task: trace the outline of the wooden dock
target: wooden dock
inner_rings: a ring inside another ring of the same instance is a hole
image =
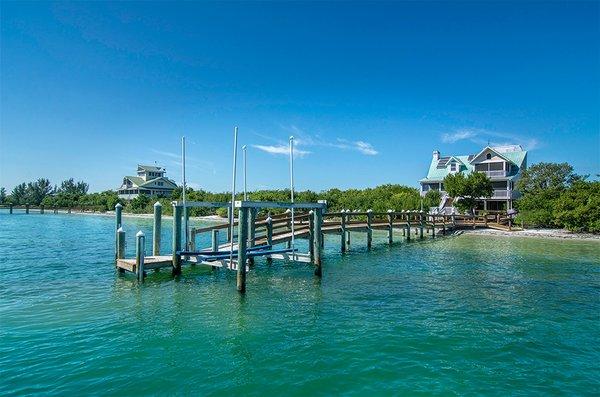
[[[115,263],[119,272],[135,273],[142,282],[147,270],[170,269],[173,275],[180,275],[182,264],[200,265],[237,271],[237,289],[244,293],[246,286],[246,273],[251,270],[255,257],[265,257],[270,264],[274,259],[313,264],[315,276],[322,277],[322,250],[324,246],[324,235],[338,235],[341,253],[351,248],[351,233],[366,233],[366,247],[371,250],[373,242],[373,231],[387,231],[387,244],[393,244],[396,233],[401,233],[400,239],[406,243],[414,239],[434,238],[462,228],[496,228],[502,230],[512,230],[512,219],[499,214],[474,216],[460,215],[430,214],[420,211],[397,211],[375,212],[371,210],[328,212],[326,202],[310,203],[296,203],[236,201],[234,205],[239,214],[238,219],[229,223],[191,229],[182,233],[182,217],[190,211],[183,211],[183,203],[176,200],[173,204],[173,234],[171,255],[161,255],[160,230],[162,212],[160,202],[154,205],[153,247],[151,256],[145,256],[145,235],[140,231],[136,236],[136,258],[124,258],[125,234],[122,228],[122,206],[118,203],[115,209],[116,219],[116,246]],[[221,202],[185,202],[186,207],[231,208],[231,203]],[[196,245],[197,237],[205,233],[210,234],[211,246],[198,249]],[[308,252],[298,252],[294,242],[301,239],[308,240]],[[227,242],[219,245],[219,233],[225,233]],[[280,211],[286,209],[283,213],[273,214],[269,211]],[[183,240],[183,236],[188,236],[187,244]],[[241,262],[246,266],[238,266]]]

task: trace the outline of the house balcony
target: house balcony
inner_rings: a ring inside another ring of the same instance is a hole
[[[508,171],[504,170],[491,170],[487,171],[477,171],[483,173],[489,178],[500,178],[507,177],[508,175]]]

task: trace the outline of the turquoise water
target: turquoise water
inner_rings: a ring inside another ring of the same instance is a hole
[[[113,218],[97,216],[0,213],[0,395],[137,395],[160,394],[227,395],[231,393],[285,395],[516,394],[560,394],[597,395],[600,391],[600,243],[556,240],[461,236],[407,243],[400,241],[388,248],[385,235],[375,235],[373,251],[367,253],[362,235],[353,238],[350,253],[340,256],[338,239],[327,239],[323,280],[314,279],[310,265],[276,262],[270,267],[260,259],[248,277],[248,293],[243,297],[236,292],[234,273],[186,267],[176,280],[167,273],[151,273],[142,286],[131,276],[116,276],[112,260],[114,253]],[[151,234],[151,220],[124,218],[130,255],[134,251],[133,236],[139,228]],[[163,246],[169,247],[169,221],[163,223]]]

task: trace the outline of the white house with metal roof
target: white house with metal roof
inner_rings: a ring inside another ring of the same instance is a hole
[[[507,210],[512,208],[513,200],[519,197],[519,192],[515,190],[515,183],[520,177],[522,172],[527,166],[527,152],[519,145],[507,145],[503,146],[486,147],[476,154],[472,155],[447,156],[442,157],[439,151],[435,149],[426,178],[420,179],[421,194],[425,195],[429,190],[436,190],[442,192],[442,200],[439,207],[439,211],[452,212],[452,201],[444,190],[443,180],[448,174],[459,173],[468,174],[474,172],[483,172],[492,180],[493,194],[490,198],[481,200],[479,209],[490,210]]]
[[[156,166],[138,165],[137,172],[137,176],[125,176],[121,185],[118,190],[118,197],[124,199],[130,200],[142,194],[150,196],[170,196],[173,191],[177,186],[175,182],[165,177],[166,169]]]

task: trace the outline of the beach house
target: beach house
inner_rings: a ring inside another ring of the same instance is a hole
[[[442,199],[438,208],[440,212],[450,213],[454,210],[451,199],[444,190],[443,180],[448,174],[461,173],[468,174],[474,172],[481,172],[485,174],[492,180],[493,194],[490,198],[482,199],[478,205],[478,209],[487,210],[505,210],[512,209],[513,200],[519,197],[519,193],[515,188],[515,183],[520,178],[522,171],[527,167],[527,152],[519,145],[506,145],[502,146],[485,147],[478,154],[442,156],[440,151],[434,150],[427,176],[419,181],[421,186],[421,196],[432,190],[441,191]]]
[[[177,187],[176,183],[165,176],[166,169],[156,166],[138,165],[137,170],[137,176],[125,176],[118,190],[118,197],[124,199],[130,200],[142,194],[150,196],[170,196],[173,190]]]

